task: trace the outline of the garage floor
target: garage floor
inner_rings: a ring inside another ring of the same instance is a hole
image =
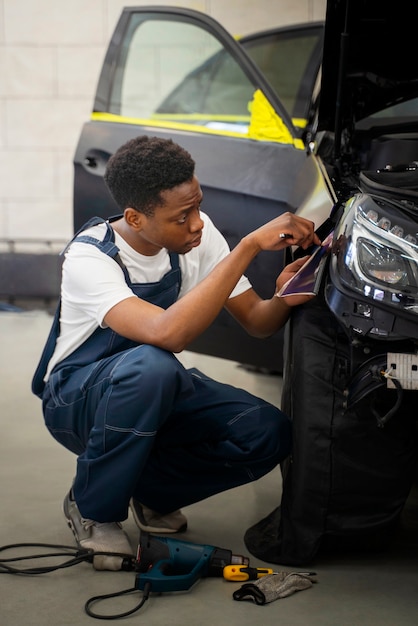
[[[418,622],[418,494],[413,492],[405,510],[406,525],[393,546],[384,553],[370,555],[320,558],[314,565],[319,583],[309,589],[261,607],[251,603],[234,601],[231,593],[241,585],[218,578],[202,578],[189,592],[152,594],[142,610],[116,622],[122,624],[146,624],[150,626],[225,626],[230,624],[276,626],[415,626]],[[0,441],[0,493],[1,511],[0,546],[25,543],[41,543],[74,546],[73,537],[62,515],[61,506],[74,474],[75,457],[52,439],[43,425],[40,402],[30,391],[30,380],[51,322],[47,313],[40,312],[0,312],[0,419],[2,434]],[[134,572],[95,572],[87,562],[42,575],[24,576],[3,575],[0,580],[0,619],[2,626],[88,625],[98,621],[85,613],[84,604],[89,598],[135,587]],[[278,469],[254,484],[229,491],[184,509],[189,521],[189,530],[180,539],[230,549],[233,553],[249,556],[243,541],[244,530],[266,515],[279,503],[282,483]],[[241,386],[277,404],[280,400],[280,377],[247,372],[235,363],[185,352],[181,358],[187,367],[195,366],[213,377]],[[91,608],[107,616],[129,611],[140,601],[141,591]],[[1,559],[41,552],[41,548],[22,547],[0,552]],[[22,567],[50,565],[58,561],[31,560],[7,565]],[[138,542],[138,530],[130,518],[124,525],[133,544]],[[268,566],[252,557],[250,565]],[[290,570],[275,565],[276,570]]]

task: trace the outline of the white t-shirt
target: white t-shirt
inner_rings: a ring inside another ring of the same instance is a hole
[[[100,326],[105,327],[103,320],[110,309],[121,301],[134,295],[126,282],[122,269],[115,260],[102,252],[94,245],[81,242],[73,242],[66,253],[62,272],[60,334],[54,353],[49,363],[45,380],[55,365],[74,351]],[[201,217],[204,222],[201,244],[184,255],[179,255],[182,282],[179,299],[205,278],[211,271],[229,252],[228,244],[207,215],[201,212]],[[119,255],[129,274],[132,283],[158,282],[169,270],[171,266],[168,251],[164,249],[154,256],[146,256],[137,252],[115,231],[115,243],[119,250]],[[82,236],[88,235],[102,241],[106,232],[106,224],[100,224],[82,232]],[[243,275],[229,297],[236,297],[251,288],[249,280]]]

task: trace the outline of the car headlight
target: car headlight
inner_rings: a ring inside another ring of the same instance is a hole
[[[363,274],[371,280],[399,287],[404,287],[408,285],[408,266],[407,262],[399,252],[393,249],[375,243],[361,237],[358,237],[357,242],[359,267]]]
[[[359,193],[346,203],[344,215],[335,232],[334,254],[331,265],[338,275],[341,285],[387,307],[418,314],[418,216],[418,211],[398,202]]]

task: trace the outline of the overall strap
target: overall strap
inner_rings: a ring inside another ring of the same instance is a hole
[[[101,250],[106,254],[114,258],[118,254],[119,250],[114,243],[114,232],[105,219],[97,216],[94,216],[79,229],[60,254],[63,256],[71,244],[75,241],[89,243],[96,245],[100,245]],[[81,234],[83,231],[102,223],[106,224],[107,231],[103,240],[102,241],[90,236]]]
[[[61,298],[57,305],[57,306],[50,331],[32,380],[31,387],[32,392],[40,398],[41,398],[45,387],[44,378],[48,364],[54,352],[57,338],[60,332],[60,322]]]

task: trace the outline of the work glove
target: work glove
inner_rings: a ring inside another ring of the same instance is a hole
[[[289,596],[298,591],[310,588],[316,580],[314,572],[279,572],[264,576],[260,578],[253,583],[247,583],[233,593],[234,600],[247,600],[254,601],[256,604],[261,605]]]

